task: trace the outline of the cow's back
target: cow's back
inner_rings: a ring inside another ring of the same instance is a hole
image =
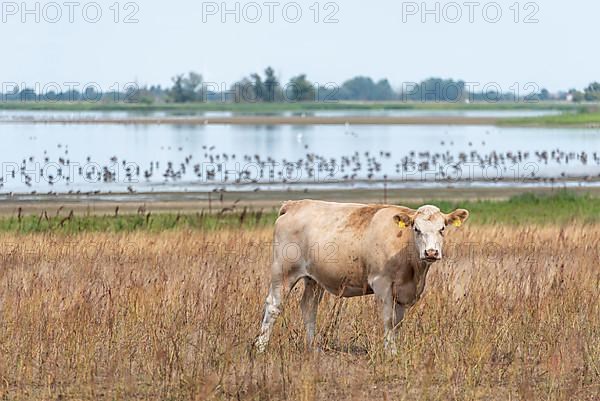
[[[276,235],[280,234],[297,242],[304,241],[311,243],[335,242],[345,240],[348,245],[356,240],[360,240],[365,227],[372,216],[368,217],[361,213],[362,209],[370,206],[353,203],[338,203],[312,200],[287,201],[281,207],[276,224]]]

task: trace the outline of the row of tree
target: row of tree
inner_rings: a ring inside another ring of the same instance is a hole
[[[166,89],[160,86],[139,86],[132,84],[120,91],[100,93],[90,86],[81,92],[74,90],[62,93],[52,93],[41,94],[27,88],[1,95],[4,101],[30,101],[34,100],[75,101],[89,100],[140,103],[180,103],[220,101],[225,102],[254,103],[330,101],[387,101],[396,100],[422,102],[456,102],[479,101],[495,102],[510,101],[570,100],[577,102],[590,101],[600,101],[600,83],[596,82],[592,83],[582,91],[574,90],[551,95],[547,89],[538,90],[532,85],[521,93],[517,90],[505,91],[490,83],[482,87],[460,80],[432,78],[416,83],[404,83],[401,88],[394,90],[387,79],[375,81],[369,77],[357,76],[340,84],[311,82],[305,74],[300,74],[283,83],[277,76],[273,68],[267,67],[263,74],[253,73],[230,86],[205,81],[201,74],[194,72],[177,75],[172,78],[172,85]]]
[[[575,89],[571,89],[568,93],[572,100],[576,102],[591,101],[600,101],[600,83],[596,82],[593,82],[585,88],[583,92],[579,91]]]
[[[590,101],[600,101],[600,83],[593,82],[581,92],[575,89],[552,94],[545,88],[540,89],[534,84],[530,83],[502,89],[498,84],[492,83],[480,84],[459,80],[436,78],[430,78],[417,83],[405,83],[395,91],[386,78],[375,82],[371,77],[359,76],[347,80],[340,85],[333,83],[315,83],[308,80],[305,74],[296,75],[283,85],[277,77],[273,68],[267,67],[262,77],[259,73],[253,73],[228,88],[223,88],[203,82],[201,75],[191,72],[187,75],[178,75],[173,78],[173,86],[162,93],[154,95],[162,100],[176,102],[213,101],[218,100],[236,102],[268,102],[331,101],[347,100],[352,101],[388,101],[397,100],[419,102],[456,102],[479,101],[494,102],[519,101],[530,102],[550,100],[569,100],[577,102]]]
[[[201,75],[191,72],[187,75],[178,75],[172,79],[174,85],[166,91],[166,101],[185,102],[220,100],[240,102],[286,102],[335,100],[379,101],[398,100],[403,98],[407,100],[418,100],[429,98],[441,101],[456,101],[466,94],[460,93],[464,87],[464,83],[459,81],[432,79],[408,87],[408,91],[394,91],[388,80],[384,79],[375,82],[370,77],[358,76],[344,82],[340,85],[333,83],[315,83],[308,80],[304,73],[293,77],[287,82],[283,83],[277,78],[273,69],[268,66],[262,76],[258,73],[254,73],[237,82],[229,88],[215,88],[215,83],[204,83]],[[449,90],[450,86],[454,86],[454,90]]]

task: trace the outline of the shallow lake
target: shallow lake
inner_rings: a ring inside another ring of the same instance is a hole
[[[488,185],[535,185],[528,178],[572,178],[570,185],[597,185],[600,168],[600,129],[510,128],[487,126],[330,126],[244,126],[210,125],[206,126],[73,124],[68,125],[3,123],[0,127],[2,142],[0,149],[2,192],[36,193],[79,191],[205,191],[223,188],[229,190],[280,189],[292,186],[363,187],[378,186],[385,178],[391,187],[430,185],[472,185],[472,181]],[[539,185],[551,185],[546,179]]]

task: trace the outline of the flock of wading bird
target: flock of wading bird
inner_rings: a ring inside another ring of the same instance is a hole
[[[305,144],[305,155],[295,160],[279,160],[266,156],[217,152],[215,146],[202,146],[202,151],[182,157],[181,161],[152,161],[143,166],[135,162],[114,156],[105,162],[96,162],[88,155],[83,163],[71,161],[68,146],[58,145],[61,156],[51,160],[47,150],[39,161],[33,156],[26,157],[16,163],[6,163],[0,178],[0,189],[11,180],[20,180],[30,189],[31,194],[43,193],[56,194],[53,190],[45,191],[61,181],[68,186],[80,181],[97,184],[125,183],[129,192],[135,192],[134,185],[142,183],[170,183],[183,182],[213,184],[213,191],[224,191],[218,184],[256,184],[253,190],[258,191],[261,184],[281,183],[285,184],[302,183],[370,181],[384,180],[419,179],[419,173],[439,180],[456,181],[474,179],[497,181],[515,178],[546,182],[553,182],[568,175],[564,172],[550,176],[540,173],[544,166],[553,165],[555,170],[562,165],[600,165],[600,152],[566,152],[559,149],[530,152],[525,151],[481,153],[475,150],[457,153],[443,152],[421,152],[411,151],[395,161],[390,151],[370,152],[358,152],[337,158],[328,157],[309,151]],[[467,165],[471,172],[475,165],[488,172],[475,177],[464,173]],[[103,192],[97,189],[89,192],[68,189],[68,193],[87,194]],[[599,173],[597,177],[587,175],[574,177],[587,181],[599,178]],[[395,168],[384,170],[382,166],[384,162],[393,164]],[[515,166],[527,166],[516,175]],[[497,171],[490,176],[488,167],[492,167]],[[183,154],[184,148],[176,149]],[[39,184],[48,184],[45,189]]]

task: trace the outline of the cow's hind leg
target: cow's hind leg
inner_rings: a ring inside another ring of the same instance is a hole
[[[284,269],[275,261],[272,270],[272,278],[269,293],[266,299],[260,333],[255,343],[255,346],[258,352],[264,352],[269,342],[273,326],[277,318],[280,314],[282,310],[284,300],[297,283],[300,277],[297,272],[290,271],[290,274],[284,275]]]
[[[301,308],[306,331],[306,339],[308,347],[312,347],[314,345],[317,314],[318,306],[323,296],[324,290],[316,281],[306,276],[304,279],[305,286],[303,296],[301,302]]]
[[[258,352],[264,352],[269,341],[273,325],[281,312],[282,296],[281,285],[272,283],[265,302],[264,311],[261,327],[260,334],[256,341],[255,345]]]

